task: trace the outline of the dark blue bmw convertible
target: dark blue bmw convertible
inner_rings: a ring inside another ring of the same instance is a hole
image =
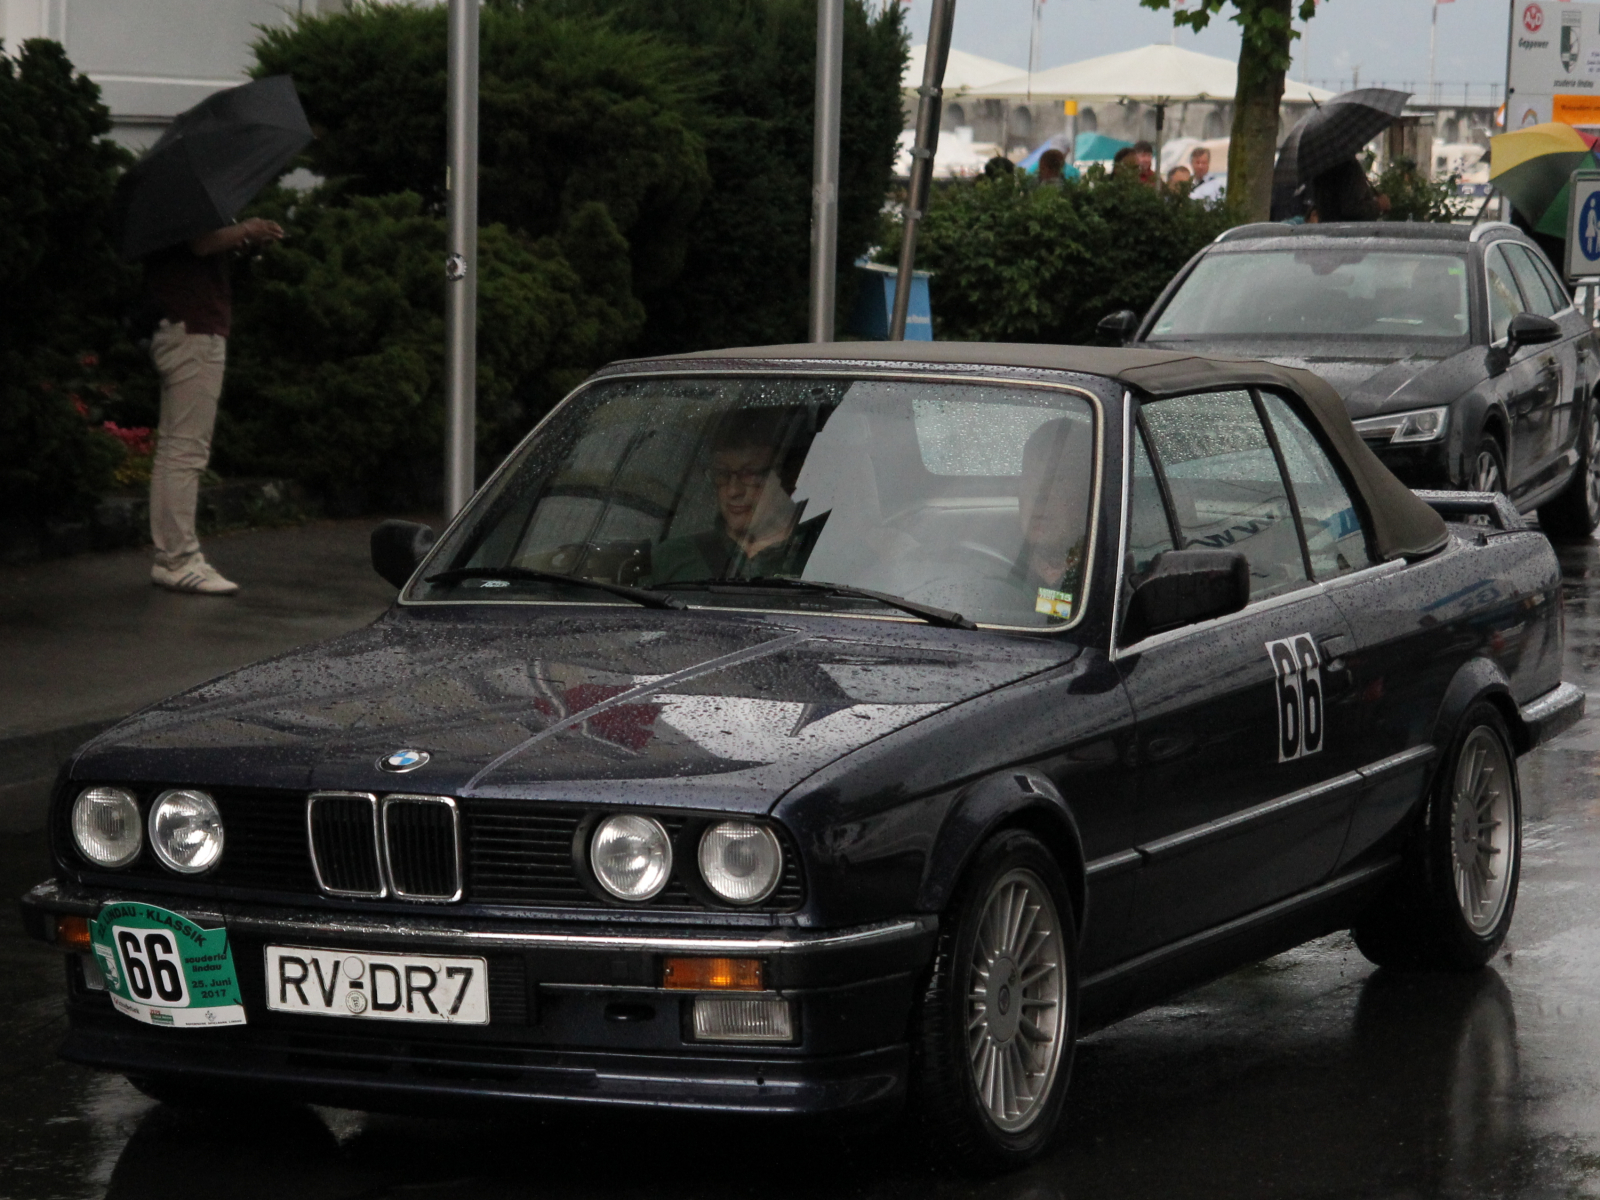
[[[171,1103],[209,1103],[243,1089],[356,1107],[448,1112],[469,1101],[572,1103],[788,1113],[909,1106],[941,1153],[970,1169],[1007,1169],[1040,1154],[1059,1125],[1078,1035],[1303,940],[1348,927],[1369,959],[1395,968],[1474,970],[1494,956],[1513,917],[1520,850],[1517,757],[1578,720],[1584,694],[1562,682],[1557,559],[1501,496],[1411,493],[1367,450],[1332,389],[1304,370],[1158,351],[935,343],[776,347],[622,363],[599,372],[551,412],[444,533],[391,521],[373,535],[374,564],[401,591],[371,628],[223,676],[129,718],[80,749],[62,770],[50,815],[56,873],[22,901],[31,932],[67,953],[70,1059],[118,1072]]]

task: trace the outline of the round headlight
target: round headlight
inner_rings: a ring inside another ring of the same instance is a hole
[[[633,815],[616,815],[607,818],[598,825],[591,840],[590,861],[596,878],[609,893],[623,900],[640,901],[653,897],[665,887],[671,872],[672,860],[671,844],[663,826],[655,818]]]
[[[150,811],[148,821],[150,841],[157,858],[168,868],[181,874],[197,874],[217,864],[224,850],[224,830],[220,814],[212,797],[203,791],[180,789],[165,791],[158,796]]]
[[[771,830],[755,823],[740,821],[726,821],[709,828],[700,840],[699,863],[702,876],[709,888],[721,898],[735,904],[752,904],[767,898],[777,886],[781,876],[782,854],[778,840]]]
[[[86,859],[94,865],[109,868],[125,867],[136,859],[141,849],[140,817],[135,799],[127,790],[114,787],[93,787],[82,791],[75,800],[71,812],[71,829],[76,846]]]

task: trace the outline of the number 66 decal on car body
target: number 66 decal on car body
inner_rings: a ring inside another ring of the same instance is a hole
[[[1320,752],[1324,731],[1324,709],[1320,657],[1315,641],[1308,632],[1265,644],[1276,675],[1276,693],[1278,720],[1278,761],[1282,763]]]

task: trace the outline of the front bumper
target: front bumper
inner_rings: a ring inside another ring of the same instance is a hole
[[[1465,481],[1450,451],[1450,439],[1445,437],[1435,441],[1394,445],[1388,442],[1366,441],[1368,446],[1391,472],[1410,487],[1450,489],[1464,485]]]
[[[70,1060],[131,1075],[200,1082],[230,1081],[318,1102],[365,1108],[438,1110],[436,1099],[591,1103],[747,1112],[810,1113],[896,1104],[906,1089],[910,1009],[936,939],[937,919],[923,916],[832,932],[782,928],[735,932],[697,928],[583,931],[504,920],[469,922],[434,913],[379,921],[244,904],[209,911],[154,894],[103,893],[52,881],[23,897],[24,924],[35,937],[50,939],[57,915],[93,916],[112,900],[139,900],[175,909],[205,925],[228,927],[248,1020],[242,1027],[175,1029],[140,1024],[115,1012],[106,993],[91,988],[78,955],[67,955],[69,1033],[60,1053]],[[264,948],[270,943],[358,950],[483,956],[489,963],[490,1024],[466,1027],[366,1021],[267,1010]],[[768,994],[790,1000],[799,1026],[792,1046],[694,1043],[687,1018],[695,993],[663,990],[661,960],[666,954],[762,958]]]

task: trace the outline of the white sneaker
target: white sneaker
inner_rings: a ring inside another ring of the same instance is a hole
[[[239,585],[225,578],[200,555],[179,569],[170,569],[157,564],[152,566],[152,583],[168,590],[181,593],[222,596],[230,596],[239,592]]]

